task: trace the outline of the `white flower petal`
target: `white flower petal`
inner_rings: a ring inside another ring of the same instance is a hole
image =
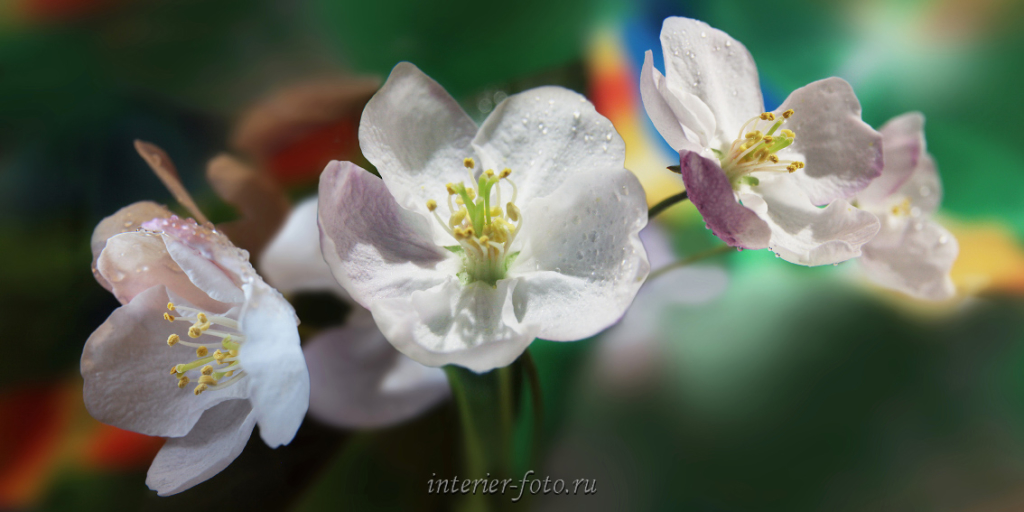
[[[848,83],[840,78],[833,77],[814,82],[792,92],[775,113],[779,114],[788,109],[794,109],[794,114],[784,125],[795,133],[796,139],[792,146],[779,154],[784,157],[787,152],[797,153],[804,158],[807,167],[792,174],[791,178],[797,181],[815,205],[825,205],[836,199],[848,198],[866,187],[880,175],[883,167],[882,136],[861,120],[861,109],[859,101]]]
[[[536,336],[537,326],[520,324],[513,311],[512,298],[518,279],[498,280],[495,287],[479,282],[463,285],[454,279],[431,289],[410,292],[407,296],[377,300],[371,309],[374,319],[387,339],[400,351],[414,360],[429,366],[452,364],[463,366],[477,372],[483,372],[512,363],[527,347]]]
[[[245,306],[240,314],[239,323],[246,339],[239,352],[239,361],[247,375],[250,399],[259,425],[262,438],[271,449],[290,442],[300,426],[308,408],[309,398],[309,377],[301,349],[294,311],[278,292],[261,281],[244,285],[247,296]]]
[[[900,218],[887,217],[879,236],[863,247],[863,255],[860,259],[861,266],[868,277],[879,285],[906,293],[912,296],[929,300],[943,300],[954,296],[955,287],[949,275],[950,270],[957,257],[959,249],[957,241],[951,233],[939,224],[929,220],[922,221],[904,217]]]
[[[287,294],[304,291],[330,291],[347,300],[348,295],[333,277],[330,268],[324,260],[320,246],[320,234],[317,221],[318,202],[315,196],[302,202],[292,210],[285,224],[263,252],[259,260],[260,274],[267,282],[281,292]]]
[[[162,496],[172,495],[188,489],[211,478],[224,469],[241,453],[250,438],[256,419],[249,402],[245,400],[232,400],[207,410],[186,437],[169,439],[159,451],[149,469],[146,481],[147,486]]]
[[[190,385],[181,390],[169,372],[174,365],[191,362],[195,357],[194,349],[181,346],[169,347],[165,341],[171,333],[183,334],[188,325],[183,322],[170,323],[162,318],[169,298],[165,287],[156,285],[133,298],[131,302],[114,311],[86,342],[81,361],[81,373],[84,379],[84,402],[90,414],[99,421],[124,429],[148,435],[178,437],[187,434],[204,410],[222,401],[246,396],[244,386],[236,386],[195,396]]]
[[[898,193],[909,199],[913,208],[917,208],[920,216],[929,216],[939,209],[943,193],[942,185],[933,158],[926,152],[920,159],[916,168],[911,176],[901,187]]]
[[[715,129],[715,120],[710,110],[696,96],[681,90],[670,90],[664,77],[653,65],[653,54],[649,49],[645,54],[645,59],[641,73],[640,91],[645,110],[655,127],[670,146],[677,151],[685,150],[699,152],[709,145]],[[679,97],[685,97],[694,108],[685,108]],[[684,127],[690,130],[697,140],[692,142],[687,136]]]
[[[146,232],[128,232],[109,237],[97,260],[96,267],[98,272],[110,286],[113,294],[123,304],[129,303],[134,297],[153,286],[164,285],[180,296],[209,311],[220,313],[227,310],[230,306],[212,299],[190,281],[188,277],[173,260],[168,253],[164,242],[161,236]]]
[[[450,390],[444,371],[437,368],[423,366],[398,352],[385,338],[377,327],[368,311],[358,308],[350,314],[344,327],[324,331],[308,342],[303,350],[310,373],[310,415],[333,426],[344,428],[370,428],[388,426],[415,417],[448,397]]]
[[[651,268],[656,269],[674,262],[678,259],[672,247],[672,243],[667,232],[658,224],[652,221],[647,224],[639,233],[639,237],[642,243]]]
[[[884,168],[881,175],[871,182],[869,186],[857,194],[858,203],[863,206],[882,205],[888,197],[897,192],[900,188],[911,176],[917,168],[921,159],[925,154],[925,142],[923,129],[924,117],[920,112],[911,112],[891,119],[879,131],[883,138],[883,146]]]
[[[427,219],[400,207],[381,180],[350,162],[334,162],[329,164],[321,176],[319,192],[319,222],[323,255],[335,278],[359,304],[369,308],[374,301],[386,298],[407,297],[412,291],[427,289],[455,279],[455,271],[444,272],[436,268],[448,261],[457,261],[456,256],[433,244]]]
[[[617,321],[625,312],[651,268],[637,232],[647,224],[646,196],[635,175],[626,170],[595,170],[569,177],[558,190],[546,197],[535,200],[523,209],[524,226],[520,235],[524,240],[524,249],[509,270],[509,277],[522,278],[513,295],[516,317],[524,324],[541,326],[539,337],[559,341],[579,340],[593,335]]]
[[[521,209],[534,198],[547,196],[575,173],[586,173],[593,169],[623,168],[626,146],[610,121],[596,112],[595,107],[580,94],[560,87],[540,87],[510,96],[498,105],[483,124],[473,142],[482,164],[479,170],[490,169],[499,172],[506,167],[512,170],[511,178],[518,186],[517,204]]]
[[[210,259],[211,255],[203,254],[198,246],[188,243],[169,233],[164,232],[162,236],[168,253],[174,261],[188,277],[193,284],[215,300],[227,303],[241,303],[244,299],[244,294],[227,270]]]
[[[94,230],[91,239],[91,247],[93,255],[92,267],[94,275],[100,284],[109,291],[113,291],[111,284],[102,276],[97,267],[97,261],[109,238],[118,234],[138,230],[143,222],[156,218],[166,218],[171,216],[171,212],[166,207],[150,201],[140,201],[122,208],[113,214],[100,221]],[[126,303],[131,300],[129,298],[121,303]]]
[[[803,265],[813,266],[841,262],[861,255],[861,245],[866,243],[878,232],[879,224],[875,216],[865,211],[853,207],[844,200],[834,201],[825,208],[819,208],[813,205],[802,189],[787,175],[762,177],[759,185],[751,188],[754,193],[743,195],[744,204],[760,216],[771,228],[770,249],[787,261]]]
[[[745,47],[727,34],[700,21],[681,17],[669,17],[664,20],[661,32],[661,37],[668,85],[670,90],[679,90],[695,95],[710,109],[716,122],[716,136],[712,142],[712,147],[719,149],[735,140],[739,130],[746,121],[764,110],[756,65]]]
[[[464,158],[474,156],[470,143],[477,131],[477,126],[445,90],[411,63],[401,61],[392,71],[384,85],[367,103],[360,121],[359,134],[360,146],[365,157],[376,166],[385,183],[399,204],[406,208],[427,215],[425,204],[428,199],[444,200],[446,183],[465,179],[467,175],[463,163]]]

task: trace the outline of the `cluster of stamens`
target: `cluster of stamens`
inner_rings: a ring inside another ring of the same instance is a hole
[[[197,339],[203,336],[219,338],[218,342],[201,343],[183,340],[178,334],[171,334],[166,341],[169,347],[179,345],[194,348],[197,359],[191,362],[173,366],[170,371],[171,376],[176,376],[178,388],[185,388],[191,381],[188,373],[198,370],[199,376],[194,376],[198,382],[193,393],[198,396],[204,391],[222,389],[233,384],[246,375],[238,359],[239,350],[245,340],[239,329],[237,321],[226,317],[209,314],[194,308],[174,304],[169,302],[166,306],[170,312],[179,313],[180,317],[165,312],[162,317],[169,322],[183,321],[192,323],[187,332],[188,338]],[[214,325],[223,329],[211,329]]]
[[[483,171],[477,179],[472,173],[476,163],[472,158],[465,158],[463,164],[469,174],[470,187],[466,187],[463,182],[447,184],[447,203],[450,215],[446,223],[437,212],[437,201],[430,199],[426,205],[437,221],[460,245],[464,252],[466,273],[471,281],[483,281],[492,285],[505,276],[506,262],[512,243],[522,224],[520,212],[516,205],[517,187],[509,178],[511,170],[507,168],[498,173],[490,169]],[[512,196],[502,209],[500,182],[505,181],[512,187]]]
[[[792,173],[804,167],[804,162],[780,159],[776,153],[794,143],[795,134],[792,130],[781,128],[794,112],[791,108],[781,113],[781,119],[777,119],[773,113],[765,112],[748,120],[741,128],[737,137],[728,150],[721,158],[722,168],[735,187],[742,179],[756,186],[758,179],[748,174],[756,172]]]

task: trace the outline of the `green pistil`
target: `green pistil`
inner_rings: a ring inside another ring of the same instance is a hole
[[[231,341],[231,336],[226,336],[222,341],[222,346],[229,350],[235,350],[239,349],[241,345],[237,343]]]
[[[794,141],[794,139],[786,137],[783,135],[775,138],[773,145],[769,150],[770,153],[774,153],[791,145]]]
[[[784,121],[785,120],[781,119],[777,121],[776,121],[771,128],[767,131],[765,135],[769,136],[773,135],[776,130],[781,127]]]

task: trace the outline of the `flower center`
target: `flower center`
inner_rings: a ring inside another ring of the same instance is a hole
[[[441,226],[458,242],[464,257],[464,271],[469,282],[481,281],[493,285],[504,277],[510,260],[510,247],[522,224],[520,212],[516,204],[517,186],[508,178],[512,171],[507,168],[497,174],[489,169],[480,174],[479,178],[474,178],[472,171],[476,163],[471,157],[463,160],[473,186],[467,188],[463,182],[447,184],[447,203],[450,215],[446,223],[437,212],[438,202],[432,199],[427,202],[427,207]],[[512,197],[502,210],[501,191],[500,183],[504,179],[512,188]]]
[[[179,317],[165,312],[162,317],[170,322],[182,321],[192,323],[187,332],[188,337],[195,339],[205,336],[220,338],[220,341],[204,343],[185,341],[177,334],[171,334],[167,340],[168,347],[179,345],[194,348],[197,359],[188,363],[178,364],[171,368],[170,374],[178,379],[177,386],[183,388],[190,383],[189,373],[194,371],[193,376],[198,382],[193,393],[198,396],[204,391],[222,389],[235,383],[246,375],[238,359],[238,353],[245,340],[239,329],[237,321],[226,317],[214,315],[191,307],[177,306],[169,302],[167,306],[169,311],[179,313]],[[227,329],[225,330],[211,329],[212,325]],[[210,349],[216,350],[211,354]]]
[[[749,174],[757,172],[791,173],[804,167],[804,162],[780,159],[776,153],[792,144],[795,139],[795,133],[782,127],[794,112],[791,108],[781,114],[782,119],[777,119],[773,113],[765,112],[748,120],[740,130],[736,140],[732,143],[728,151],[720,155],[722,168],[735,189],[742,183],[753,186],[758,184],[759,180]]]

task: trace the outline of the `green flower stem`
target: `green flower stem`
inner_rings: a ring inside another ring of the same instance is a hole
[[[647,279],[648,282],[670,271],[699,261],[707,258],[726,253],[734,248],[726,245],[717,247],[674,262],[664,266],[650,273]]]
[[[663,200],[649,209],[648,216],[649,218],[653,218],[675,204],[684,201],[688,199],[687,191],[684,190],[683,192],[669,197]]]

